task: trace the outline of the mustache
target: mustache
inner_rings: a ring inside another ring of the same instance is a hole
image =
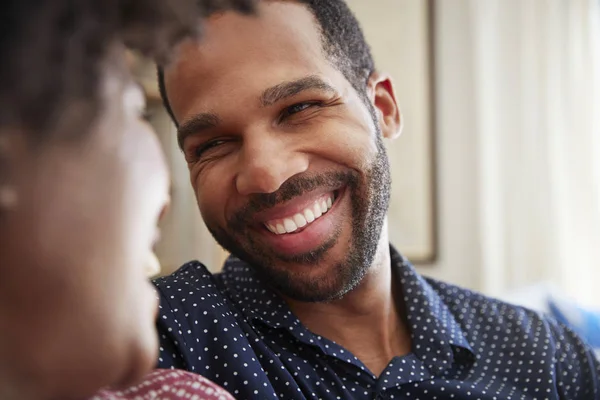
[[[250,195],[248,202],[239,210],[234,214],[228,222],[228,226],[232,229],[238,229],[246,225],[252,218],[255,214],[271,208],[278,204],[282,203],[315,190],[330,187],[332,190],[343,186],[357,187],[359,178],[355,173],[349,171],[347,172],[332,172],[309,176],[303,175],[299,175],[292,177],[283,183],[277,191],[272,193],[257,193]]]

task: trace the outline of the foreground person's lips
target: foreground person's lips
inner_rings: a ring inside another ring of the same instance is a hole
[[[268,244],[278,253],[284,253],[289,255],[300,254],[312,251],[325,243],[335,235],[336,211],[338,205],[344,198],[345,190],[342,188],[326,192],[310,193],[295,199],[284,205],[268,211],[261,215],[262,226],[259,230]]]

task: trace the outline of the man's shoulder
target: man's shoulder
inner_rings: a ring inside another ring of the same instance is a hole
[[[563,398],[574,399],[599,399],[600,385],[598,378],[600,371],[600,364],[593,354],[590,347],[570,328],[560,323],[550,316],[524,307],[486,296],[480,293],[433,279],[425,278],[429,288],[433,291],[461,327],[466,339],[486,363],[492,360],[491,354],[497,362],[503,357],[515,366],[517,371],[523,369],[520,365],[527,365],[529,374],[534,364],[539,371],[540,378],[555,375],[557,387]]]
[[[188,280],[191,278],[206,278],[214,275],[210,271],[204,264],[197,260],[193,260],[186,263],[170,274],[154,279],[153,282],[158,285],[161,285],[165,282],[171,282],[179,280]]]
[[[429,278],[425,278],[430,287],[439,297],[461,327],[468,341],[485,342],[492,342],[502,337],[518,339],[523,347],[527,343],[542,341],[551,354],[561,353],[563,357],[570,351],[576,348],[582,353],[590,349],[571,328],[559,322],[550,315],[502,300],[487,296],[481,293],[444,282]]]
[[[526,333],[535,328],[544,332],[549,336],[554,336],[558,323],[550,316],[534,310],[485,295],[479,292],[430,278],[424,278],[429,285],[461,326],[465,327],[467,332],[473,332],[474,328],[493,330],[497,332]]]
[[[207,354],[218,349],[213,347],[215,338],[222,338],[225,331],[237,337],[244,336],[238,325],[240,321],[236,319],[237,310],[230,300],[220,281],[220,274],[213,274],[200,262],[194,261],[186,264],[170,275],[152,281],[157,289],[160,301],[157,325],[161,346],[161,355],[159,359],[159,365],[164,368],[176,367],[193,371],[203,362],[208,361]],[[205,348],[203,358],[199,359],[195,353]]]
[[[174,272],[169,275],[154,279],[153,283],[159,291],[165,294],[173,292],[181,294],[186,288],[189,291],[209,290],[210,291],[214,290],[220,281],[220,273],[212,273],[205,265],[198,261],[190,261],[182,266]]]
[[[203,264],[198,261],[192,261],[185,264],[170,275],[158,278],[153,281],[159,295],[161,306],[161,315],[164,319],[176,318],[180,321],[192,315],[199,316],[205,318],[229,312],[230,306],[227,301],[226,291],[222,283],[220,273],[213,273]]]

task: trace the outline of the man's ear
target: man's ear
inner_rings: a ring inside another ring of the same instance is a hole
[[[390,75],[378,72],[373,72],[369,78],[368,83],[368,91],[370,99],[374,106],[383,136],[389,139],[395,139],[401,134],[403,127],[403,121],[400,109],[397,103],[394,89]]]

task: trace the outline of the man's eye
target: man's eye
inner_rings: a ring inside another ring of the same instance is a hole
[[[293,115],[299,113],[308,109],[319,105],[319,103],[315,102],[306,102],[302,103],[298,103],[286,108],[283,112],[280,119],[284,119]]]
[[[199,158],[204,155],[207,151],[214,149],[222,145],[228,141],[224,140],[216,139],[218,140],[212,140],[201,145],[196,148],[194,152],[196,157]]]
[[[302,111],[312,106],[314,104],[310,103],[298,103],[300,104],[291,105],[293,106],[287,108],[288,115],[289,114],[294,114]]]

